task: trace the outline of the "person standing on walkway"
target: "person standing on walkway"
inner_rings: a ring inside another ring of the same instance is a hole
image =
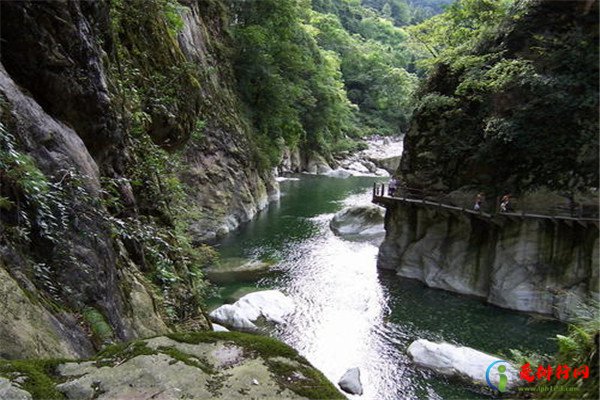
[[[475,199],[474,210],[477,211],[481,211],[481,207],[485,197],[483,193],[478,193]]]
[[[505,212],[512,211],[512,207],[510,203],[511,195],[509,194],[507,194],[502,197],[500,205],[500,210],[501,212]]]
[[[393,197],[396,191],[397,187],[397,180],[393,177],[392,177],[389,182],[388,189],[388,195],[391,197]]]

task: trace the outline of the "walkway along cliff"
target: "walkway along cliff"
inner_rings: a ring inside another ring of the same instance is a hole
[[[484,298],[490,303],[511,309],[548,314],[563,320],[570,320],[581,302],[598,299],[599,252],[597,215],[586,215],[586,210],[570,210],[575,201],[598,205],[598,150],[598,1],[579,2],[530,0],[516,2],[501,23],[474,42],[437,61],[418,93],[419,98],[406,135],[401,163],[395,175],[404,186],[469,199],[465,209],[428,203],[375,198],[387,208],[385,220],[386,237],[380,249],[378,267],[397,271],[398,275],[421,280],[429,286]],[[475,193],[485,193],[491,205],[493,197],[511,193],[528,202],[539,204],[563,201],[563,210],[569,210],[567,215],[550,212],[527,212],[525,206],[515,208],[517,212],[500,215],[472,212]]]
[[[582,303],[589,303],[590,299],[598,299],[599,263],[598,219],[593,217],[573,217],[566,215],[550,215],[519,213],[486,213],[449,205],[430,199],[398,196],[392,197],[383,195],[383,187],[374,189],[373,202],[386,207],[385,225],[386,237],[380,248],[378,260],[378,268],[395,270],[399,276],[417,279],[432,287],[484,298],[491,304],[511,309],[552,315],[561,320],[569,320],[579,313]]]

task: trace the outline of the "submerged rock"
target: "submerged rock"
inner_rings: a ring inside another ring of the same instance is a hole
[[[497,367],[493,366],[490,370],[489,377],[491,383],[497,387],[499,383],[499,376],[498,367],[503,366],[506,368],[504,372],[507,378],[506,388],[515,387],[519,381],[519,376],[517,370],[507,362],[490,355],[468,347],[458,346],[447,343],[436,343],[423,339],[418,339],[409,346],[407,351],[409,355],[417,365],[429,368],[440,374],[451,377],[457,377],[468,381],[487,386],[486,375],[489,366],[496,362]]]
[[[338,383],[341,389],[348,393],[358,395],[363,395],[363,389],[362,384],[360,380],[360,372],[359,368],[351,368],[345,372]]]
[[[384,224],[384,210],[377,206],[367,205],[369,206],[355,206],[347,208],[335,214],[330,223],[330,227],[335,234],[339,236],[355,236],[371,238],[385,235]]]
[[[295,308],[295,303],[281,292],[276,290],[268,290],[266,291],[254,292],[246,295],[232,305],[228,304],[221,306],[210,313],[210,317],[213,321],[238,330],[256,331],[258,328],[254,323],[261,317],[270,322],[277,323],[284,323],[284,317],[292,313]]]
[[[209,280],[215,283],[221,283],[245,281],[250,281],[255,280],[267,272],[274,263],[260,260],[250,260],[242,258],[230,258],[221,261],[220,265],[215,267],[204,270],[205,277]]]

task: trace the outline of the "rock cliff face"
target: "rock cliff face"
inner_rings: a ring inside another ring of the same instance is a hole
[[[253,216],[279,193],[270,173],[259,171],[244,120],[238,115],[230,67],[226,58],[227,36],[224,32],[223,5],[218,1],[183,1],[172,9],[173,1],[87,2],[67,1],[8,1],[1,4],[0,126],[0,293],[3,297],[0,313],[0,358],[89,356],[103,342],[165,333],[178,323],[189,323],[198,329],[210,326],[199,306],[197,268],[181,250],[191,243],[211,239]],[[180,203],[191,209],[183,220],[175,209]]]
[[[599,297],[598,229],[593,225],[586,227],[576,224],[537,219],[513,220],[499,216],[496,223],[470,215],[409,205],[403,205],[388,208],[385,221],[386,239],[379,249],[378,268],[396,270],[399,276],[417,279],[432,287],[484,298],[492,304],[511,309],[552,315],[560,320],[569,320],[575,315],[580,304]]]
[[[469,50],[444,59],[433,70],[421,90],[419,102],[404,140],[404,151],[397,175],[409,187],[451,196],[471,190],[484,193],[490,198],[510,192],[519,193],[524,200],[539,186],[554,191],[574,192],[598,187],[597,115],[598,85],[598,1],[575,2],[531,0],[517,1],[504,23]],[[380,249],[378,267],[397,270],[399,275],[421,280],[429,286],[482,297],[493,304],[512,309],[549,314],[563,320],[570,319],[579,302],[598,297],[598,227],[591,224],[585,226],[541,219],[510,219],[500,216],[491,221],[447,211],[407,205],[388,206],[385,220],[386,238]]]
[[[201,84],[201,115],[207,126],[204,137],[196,146],[190,146],[185,153],[185,168],[183,179],[189,187],[190,200],[199,207],[202,217],[193,222],[191,228],[197,241],[209,241],[234,229],[241,223],[249,221],[271,201],[279,198],[279,188],[270,171],[259,171],[253,160],[252,146],[246,135],[250,129],[238,113],[241,108],[233,91],[234,77],[229,63],[219,46],[223,37],[224,21],[219,20],[206,9],[207,3],[190,1],[182,12],[184,27],[178,38],[179,44],[188,61],[200,66],[201,70],[216,72],[208,74]]]

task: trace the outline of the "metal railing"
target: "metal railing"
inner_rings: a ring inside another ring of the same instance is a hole
[[[518,198],[512,197],[505,212],[500,210],[500,198],[498,197],[493,200],[484,200],[479,210],[474,210],[475,198],[468,200],[429,190],[400,186],[390,192],[389,187],[384,184],[375,183],[373,187],[373,202],[379,202],[383,203],[393,201],[421,204],[482,215],[490,217],[497,214],[509,216],[540,218],[556,218],[587,221],[597,221],[599,217],[599,209],[598,204],[569,202],[547,206],[541,206],[537,207],[529,205],[525,206]]]

